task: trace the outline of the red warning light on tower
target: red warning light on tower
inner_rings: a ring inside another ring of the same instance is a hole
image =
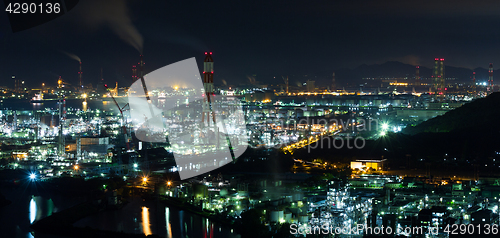
[[[212,53],[211,51],[209,55],[206,51],[205,54],[206,56],[204,61],[203,82],[205,94],[207,96],[204,100],[204,103],[202,117],[202,123],[204,123],[204,119],[206,114],[208,124],[210,125],[210,114],[212,114],[212,119],[215,124],[215,114],[211,111],[211,107],[210,105],[212,101],[211,95],[214,95],[213,72],[214,71],[213,64]]]

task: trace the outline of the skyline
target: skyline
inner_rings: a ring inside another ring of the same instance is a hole
[[[446,65],[467,68],[486,67],[490,63],[500,66],[500,62],[494,58],[500,51],[494,43],[500,34],[490,30],[499,19],[494,13],[500,6],[497,2],[487,1],[472,3],[465,1],[443,1],[436,3],[425,1],[402,3],[391,1],[376,4],[368,1],[359,1],[351,3],[335,3],[319,2],[305,6],[301,1],[254,4],[222,2],[214,3],[168,3],[142,4],[137,1],[123,1],[115,0],[102,3],[95,1],[80,2],[75,8],[59,18],[32,29],[12,34],[5,12],[0,13],[0,35],[2,55],[0,59],[0,77],[5,79],[15,75],[29,82],[47,81],[62,76],[70,81],[77,80],[78,64],[67,56],[62,51],[77,55],[82,59],[84,83],[96,83],[103,67],[105,80],[123,85],[131,84],[131,66],[138,62],[140,43],[142,38],[147,72],[190,57],[196,57],[201,71],[202,52],[212,51],[218,62],[216,72],[217,81],[248,82],[247,76],[258,75],[260,81],[272,80],[276,77],[275,83],[282,83],[280,77],[284,75],[329,75],[339,69],[395,61],[432,68],[432,58],[441,57],[446,59]]]

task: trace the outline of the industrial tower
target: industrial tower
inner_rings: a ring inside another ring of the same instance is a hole
[[[476,95],[476,80],[475,75],[476,77],[476,72],[473,72],[473,76],[472,91],[473,95]]]
[[[442,58],[435,58],[434,72],[433,76],[434,80],[434,93],[437,95],[444,97],[445,95],[445,80],[444,63],[444,59]]]
[[[415,85],[418,86],[420,85],[419,68],[419,65],[416,66],[415,79]]]
[[[66,120],[66,102],[65,97],[66,96],[62,95],[59,100],[59,137],[58,150],[59,156],[64,156],[65,152],[65,138],[63,133],[64,123]]]
[[[492,92],[493,90],[493,66],[491,62],[489,65],[489,70],[488,87],[488,92]]]
[[[139,67],[140,65],[139,71],[140,69],[139,75],[144,92],[150,111],[151,118],[155,116],[153,108],[151,99],[150,98],[150,94],[147,88],[144,77],[144,63],[143,56],[141,53],[140,58]],[[149,167],[148,154],[147,150],[148,148],[148,143],[144,143],[145,148],[144,149],[145,153],[144,151],[143,168],[147,171],[149,171]],[[147,128],[148,126],[148,119],[149,118],[145,117],[145,124]]]
[[[13,79],[15,84],[14,89],[15,92],[18,93],[22,93],[23,91],[24,81],[22,81],[19,79],[15,77],[17,76],[13,75],[12,74],[12,79]]]
[[[210,114],[212,114],[212,119],[215,125],[215,114],[216,113],[212,112],[212,108],[211,104],[213,100],[214,93],[213,76],[214,71],[213,66],[212,52],[209,53],[205,52],[206,57],[205,58],[204,63],[203,82],[205,94],[206,97],[203,99],[202,110],[202,124],[203,126],[205,121],[205,117],[206,115],[208,127],[209,125],[210,127]]]
[[[333,72],[332,77],[332,81],[331,92],[335,92],[336,90],[336,85],[335,72]]]
[[[84,88],[82,78],[82,73],[83,75],[82,68],[82,63],[80,60],[79,65],[79,73],[78,71],[79,79],[79,92],[82,93]]]
[[[286,79],[283,75],[282,77],[285,83],[285,92],[287,96],[289,93],[289,79],[287,75]]]
[[[137,69],[135,65],[133,65],[132,68],[132,83],[136,81],[138,76],[137,75]]]

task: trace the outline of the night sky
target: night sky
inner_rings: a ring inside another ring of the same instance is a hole
[[[139,61],[139,48],[143,48],[147,72],[190,57],[196,57],[201,68],[205,51],[212,51],[215,64],[215,81],[219,83],[223,79],[230,84],[248,82],[248,76],[257,75],[257,81],[281,83],[281,75],[327,75],[339,68],[354,68],[362,64],[381,63],[392,60],[432,67],[434,57],[445,57],[447,65],[470,68],[487,67],[488,62],[500,67],[500,1],[344,1],[152,1],[82,0],[75,8],[57,19],[32,29],[12,34],[6,12],[2,10],[0,14],[0,85],[12,87],[14,83],[10,79],[13,74],[35,87],[43,82],[54,85],[60,74],[69,83],[77,84],[78,63],[63,52],[74,54],[82,58],[85,83],[96,83],[103,67],[105,82],[127,86],[131,85],[131,66]]]

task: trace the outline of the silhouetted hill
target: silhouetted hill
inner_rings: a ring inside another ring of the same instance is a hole
[[[429,120],[414,127],[408,127],[401,133],[390,133],[375,140],[367,140],[363,147],[358,149],[344,147],[338,148],[331,146],[333,139],[324,139],[321,145],[313,144],[310,150],[306,148],[296,151],[293,156],[303,159],[308,158],[313,159],[317,158],[330,162],[341,162],[345,163],[357,159],[378,159],[383,158],[388,159],[388,165],[393,169],[402,169],[406,168],[417,169],[427,169],[431,167],[435,170],[445,172],[452,172],[461,171],[471,177],[473,172],[470,168],[475,166],[477,174],[486,175],[497,174],[500,170],[500,163],[496,162],[500,160],[500,92],[492,94],[485,98],[475,100],[443,115]],[[354,141],[350,141],[352,146]]]
[[[500,128],[499,118],[500,120],[500,93],[493,93],[485,98],[478,99],[470,103],[468,103],[459,108],[450,111],[441,116],[439,116],[424,122],[414,127],[408,127],[403,130],[403,133],[413,135],[425,132],[445,132],[460,131],[464,133],[468,133],[474,130],[492,131],[493,130],[498,131]]]

